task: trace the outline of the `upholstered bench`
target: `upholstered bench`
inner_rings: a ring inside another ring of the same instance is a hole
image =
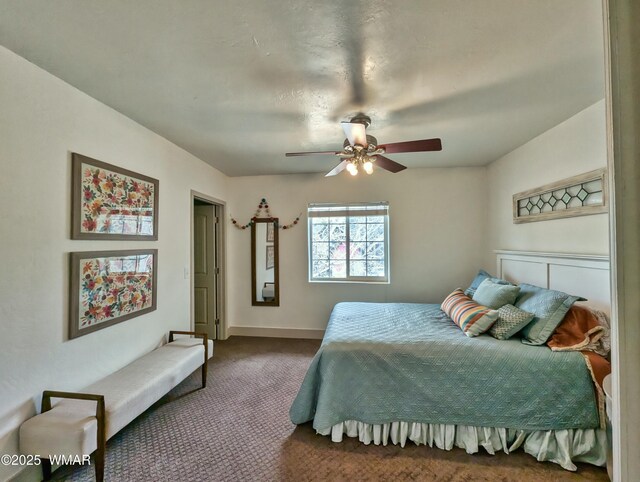
[[[81,457],[95,452],[94,462],[97,482],[104,479],[105,442],[119,431],[192,373],[198,367],[202,367],[202,387],[206,387],[207,361],[213,355],[213,342],[204,335],[192,332],[170,331],[168,343],[154,350],[114,373],[88,386],[79,393],[48,391],[43,392],[41,413],[23,423],[20,429],[20,449],[23,454],[41,457],[44,481],[51,477],[51,462],[49,458],[51,455]],[[194,337],[182,337],[174,340],[174,335],[190,335]],[[63,399],[52,406],[51,399]]]

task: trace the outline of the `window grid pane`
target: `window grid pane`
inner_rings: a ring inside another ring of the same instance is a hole
[[[312,277],[320,279],[346,278],[346,217],[312,218]]]
[[[349,277],[385,277],[385,265],[384,261],[385,255],[385,228],[383,216],[358,216],[349,218],[350,261],[349,266]]]
[[[379,205],[371,207],[377,210],[375,214],[367,216],[361,210],[354,216],[343,215],[333,216],[328,212],[326,217],[310,217],[311,255],[311,279],[326,280],[348,280],[352,279],[365,281],[369,278],[374,281],[387,281],[387,257],[386,239],[388,217],[380,214]],[[348,214],[348,207],[342,206],[337,206],[331,210],[337,211],[341,210],[340,214]]]

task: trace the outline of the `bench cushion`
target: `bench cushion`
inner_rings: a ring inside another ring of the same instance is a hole
[[[47,458],[51,455],[76,455],[80,456],[92,453],[97,447],[97,421],[95,415],[95,408],[96,402],[90,401],[84,401],[80,407],[81,411],[77,410],[77,406],[70,404],[55,407],[51,410],[30,419],[23,423],[20,429],[20,451],[24,454],[37,455],[43,458]]]
[[[203,363],[203,347],[201,338],[180,338],[147,354],[116,372],[81,390],[79,392],[105,395],[105,422],[106,438],[110,438],[183,380]],[[67,399],[60,399],[51,410],[30,419],[23,423],[20,430],[20,448],[22,453],[47,457],[54,454],[67,455],[79,455],[90,454],[97,448],[96,441],[97,425],[95,415],[96,402]],[[213,342],[209,340],[208,353],[210,359],[213,353]]]

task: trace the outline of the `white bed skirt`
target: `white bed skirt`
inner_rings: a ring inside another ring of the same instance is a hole
[[[390,442],[404,447],[407,440],[449,451],[454,447],[465,449],[468,454],[477,453],[482,446],[491,455],[500,450],[508,453],[522,447],[526,453],[533,455],[539,461],[549,461],[561,465],[564,469],[573,471],[577,469],[573,462],[584,462],[603,467],[606,462],[606,432],[602,429],[578,429],[535,431],[512,429],[479,427],[458,425],[430,424],[411,422],[395,422],[383,424],[370,424],[349,420],[335,425],[325,430],[316,431],[322,435],[330,435],[333,442],[342,442],[343,434],[349,437],[356,437],[364,444],[386,445]]]

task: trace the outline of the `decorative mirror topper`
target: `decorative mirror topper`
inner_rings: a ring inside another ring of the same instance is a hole
[[[158,240],[158,193],[159,181],[155,179],[72,152],[72,239],[151,240]]]
[[[608,212],[606,169],[603,168],[572,177],[513,195],[513,223],[522,223],[596,214]]]
[[[269,206],[266,199],[262,198],[257,210],[254,215],[249,222],[243,225],[239,224],[237,220],[231,217],[232,224],[238,229],[244,230],[250,228],[254,222],[257,218],[268,219],[278,219],[271,215],[270,211]],[[282,225],[276,222],[275,225],[280,229],[291,229],[298,224],[302,215],[302,211],[295,219],[294,221],[286,225]],[[264,212],[267,216],[260,216]]]

